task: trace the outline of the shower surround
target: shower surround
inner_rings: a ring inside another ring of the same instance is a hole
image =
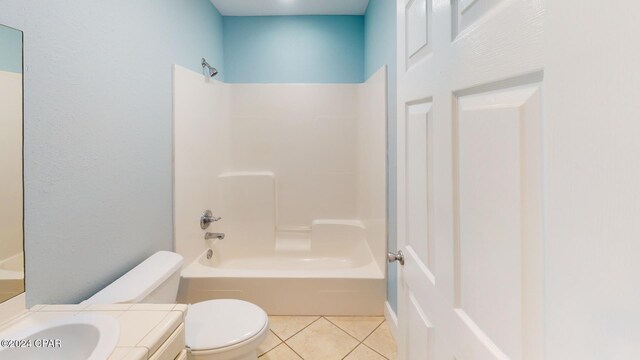
[[[174,71],[174,238],[176,251],[185,257],[180,294],[180,301],[192,302],[216,298],[239,298],[258,304],[271,314],[382,315],[385,300],[386,208],[386,75],[384,67],[363,84],[225,84],[175,65]],[[223,219],[204,230],[200,229],[199,217],[206,208]],[[225,240],[204,240],[205,231],[226,233]]]

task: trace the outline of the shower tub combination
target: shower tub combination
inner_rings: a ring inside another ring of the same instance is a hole
[[[234,173],[221,175],[221,192],[232,198],[235,206],[222,213],[225,224],[216,224],[226,235],[224,240],[209,241],[206,250],[183,269],[179,301],[193,303],[210,299],[229,298],[242,299],[257,304],[272,315],[382,315],[386,294],[384,262],[374,258],[367,237],[367,229],[361,220],[314,220],[310,228],[299,227],[276,230],[274,205],[265,199],[274,196],[264,190],[274,186],[260,186],[260,183],[273,182],[275,177],[270,173]],[[261,193],[252,193],[253,188]]]
[[[381,69],[363,84],[226,84],[175,65],[174,74],[174,212],[175,248],[185,259],[178,301],[189,303],[220,298],[244,299],[258,305],[273,315],[383,315],[386,296],[386,205],[385,201],[386,145],[386,69]],[[198,225],[198,219],[206,208],[222,218],[203,231]],[[204,240],[205,232],[225,233],[223,240]]]
[[[259,305],[271,315],[381,315],[385,298],[385,285],[384,274],[374,260],[364,238],[365,229],[361,224],[327,220],[313,225],[310,239],[276,239],[275,250],[234,248],[237,244],[231,238],[216,242],[212,248],[207,250],[182,271],[181,301],[192,303],[209,299],[228,298],[242,299]],[[211,250],[214,254],[208,259]]]

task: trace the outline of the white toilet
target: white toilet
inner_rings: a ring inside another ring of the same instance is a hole
[[[251,303],[240,300],[223,299],[206,301],[190,305],[185,320],[185,335],[188,352],[188,359],[197,360],[257,360],[256,348],[264,341],[268,333],[269,326],[267,314],[259,307]],[[177,295],[183,258],[178,254],[166,251],[160,251],[149,258],[90,298],[82,302],[89,304],[133,303],[175,303]]]

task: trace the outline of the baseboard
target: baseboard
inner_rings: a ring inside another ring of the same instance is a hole
[[[398,337],[398,321],[396,313],[394,312],[389,303],[390,302],[385,302],[384,312],[384,316],[388,324],[390,330],[393,336],[397,343]]]

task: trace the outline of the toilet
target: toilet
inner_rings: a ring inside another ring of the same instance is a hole
[[[188,360],[257,360],[257,347],[265,340],[268,333],[269,325],[267,314],[259,307],[246,301],[230,299],[221,299],[200,302],[190,305],[185,320],[185,338],[188,351]],[[159,251],[93,296],[82,303],[87,304],[144,303],[175,303],[177,296],[183,259],[181,255],[166,251]]]

